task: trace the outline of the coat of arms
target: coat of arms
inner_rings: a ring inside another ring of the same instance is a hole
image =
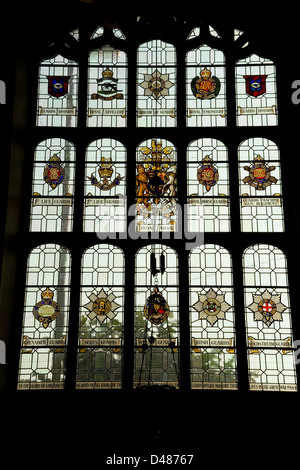
[[[65,172],[64,173],[64,169],[61,164],[61,161],[57,154],[55,154],[49,159],[49,163],[46,166],[44,170],[44,174],[43,175],[45,183],[46,183],[53,189],[54,189],[63,181]]]
[[[91,95],[91,99],[100,99],[106,101],[117,99],[123,99],[123,94],[117,88],[118,79],[114,78],[112,70],[107,67],[102,73],[102,78],[97,79],[98,88],[98,92]]]
[[[191,83],[191,89],[194,96],[198,99],[211,99],[216,97],[219,93],[221,85],[219,79],[215,76],[211,76],[211,71],[205,67],[200,73],[200,76],[196,76]]]
[[[144,81],[138,85],[144,89],[144,95],[151,97],[157,100],[162,97],[169,95],[169,89],[174,85],[169,79],[169,74],[161,74],[157,69],[151,74],[144,74]]]
[[[269,173],[274,170],[275,170],[276,166],[269,166],[259,154],[254,159],[251,166],[245,166],[244,169],[249,172],[249,176],[245,177],[243,180],[244,183],[248,184],[258,190],[264,190],[273,183],[277,183],[278,180]]]
[[[170,312],[169,311],[169,307],[167,302],[159,291],[157,286],[147,299],[144,308],[144,314],[147,320],[149,320],[152,324],[159,325],[165,321],[168,317]]]
[[[219,176],[218,170],[213,161],[209,156],[206,156],[201,162],[201,164],[197,171],[197,178],[200,184],[204,185],[207,191],[208,191],[218,182]]]
[[[231,307],[225,300],[225,294],[219,294],[213,290],[211,287],[206,294],[198,294],[198,301],[192,306],[199,314],[199,319],[205,319],[213,326],[217,321],[221,319],[225,319],[225,314]]]
[[[48,76],[48,91],[49,95],[54,96],[52,97],[59,98],[65,96],[68,92],[68,82],[70,78],[70,76]]]
[[[254,320],[258,321],[262,321],[269,327],[275,320],[282,321],[282,313],[288,308],[281,303],[281,294],[271,294],[267,289],[261,294],[253,294],[253,303],[247,307],[254,313]]]
[[[83,306],[90,312],[86,315],[92,320],[96,318],[101,324],[107,319],[112,320],[116,315],[115,311],[121,306],[115,302],[116,296],[112,293],[108,294],[102,289],[100,293],[96,295],[95,293],[90,294],[88,298],[89,298],[90,302]]]
[[[263,95],[266,91],[266,81],[267,75],[246,75],[244,76],[246,83],[246,92],[249,96],[256,97]]]
[[[41,293],[42,300],[37,303],[36,304],[33,309],[33,314],[36,319],[41,323],[44,328],[47,328],[50,324],[53,321],[57,318],[60,312],[60,309],[57,303],[52,300],[54,295],[53,291],[47,287],[46,290]]]
[[[102,157],[101,162],[98,168],[98,173],[100,177],[100,181],[92,174],[88,178],[91,182],[91,184],[96,186],[101,190],[107,191],[120,184],[121,180],[124,180],[124,175],[122,178],[118,172],[116,176],[113,181],[110,181],[114,171],[113,166],[110,159],[106,159],[105,157]]]

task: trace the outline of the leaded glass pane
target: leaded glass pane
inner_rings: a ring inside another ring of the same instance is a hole
[[[191,388],[219,389],[237,389],[237,382],[235,336],[234,300],[232,282],[232,267],[231,256],[224,248],[214,245],[205,245],[200,248],[196,248],[191,251],[189,259],[190,311],[191,353]]]
[[[227,126],[227,122],[226,113],[227,115],[226,94],[225,86],[226,84],[225,59],[223,52],[205,44],[200,47],[189,51],[186,56],[186,94],[187,98],[186,105],[186,120],[187,126],[200,127]]]
[[[235,69],[236,82],[237,126],[273,126],[278,124],[277,94],[276,85],[276,68],[273,62],[267,58],[263,58],[255,54],[253,54],[243,59],[237,61]]]
[[[163,386],[178,387],[179,375],[179,317],[178,276],[178,261],[176,252],[172,249],[163,245],[150,245],[139,250],[136,255],[135,290],[135,358],[134,383],[135,387],[158,385]]]
[[[176,123],[176,51],[174,46],[159,40],[153,40],[139,45],[137,59],[137,127],[174,127]]]
[[[37,126],[60,127],[73,127],[77,126],[78,107],[78,90],[79,74],[77,62],[64,57],[59,54],[42,62],[39,68],[37,106],[37,113],[36,122]]]
[[[35,389],[63,388],[65,375],[65,350],[67,343],[70,301],[70,284],[71,262],[69,251],[62,246],[47,244],[33,249],[28,258],[23,318],[20,363],[18,385],[19,389]]]
[[[89,144],[86,151],[85,182],[85,195],[83,217],[83,227],[84,231],[98,233],[100,238],[106,233],[123,232],[126,228],[126,171],[127,157],[125,147],[118,141],[111,139],[100,139]]]
[[[31,205],[30,230],[34,232],[58,232],[56,231],[68,232],[72,231],[73,225],[73,208],[74,204],[73,200],[75,191],[75,149],[73,144],[63,139],[57,138],[51,138],[39,143],[35,150],[33,166],[32,196]]]
[[[137,232],[174,232],[178,230],[177,196],[177,154],[176,149],[171,142],[164,139],[154,138],[143,142],[139,145],[136,151],[136,209],[135,228]]]
[[[239,162],[240,188],[241,224],[242,231],[249,232],[280,232],[284,231],[284,223],[282,193],[280,160],[279,149],[275,143],[265,138],[256,137],[244,141],[240,145],[238,151]]]
[[[99,49],[92,50],[89,55],[88,62],[87,111],[87,127],[125,127],[127,123],[127,56],[125,52],[115,49],[108,44]]]
[[[82,260],[82,269],[78,345],[77,378],[76,387],[81,389],[96,388],[122,388],[123,335],[124,295],[124,253],[117,247],[104,244],[91,247],[84,252]]]
[[[215,139],[203,138],[190,143],[187,150],[187,182],[188,208],[188,230],[192,232],[226,232],[230,230],[229,177],[228,158],[227,149],[223,143]]]
[[[297,390],[296,374],[294,362],[292,328],[286,260],[284,253],[276,247],[267,245],[255,245],[245,250],[243,258],[244,280],[245,317],[248,353],[250,390]]]

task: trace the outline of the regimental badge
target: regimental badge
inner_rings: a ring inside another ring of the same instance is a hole
[[[272,294],[266,289],[263,294],[253,294],[253,303],[247,307],[254,313],[254,320],[259,321],[263,321],[268,327],[275,321],[282,321],[282,313],[288,308],[281,303],[281,294]]]
[[[255,97],[255,98],[262,95],[266,92],[266,81],[267,75],[247,75],[245,76],[244,76],[246,83],[246,93],[250,96]]]
[[[89,312],[87,315],[92,321],[95,317],[100,322],[101,326],[105,320],[108,319],[112,320],[117,314],[116,310],[121,306],[115,302],[116,296],[112,293],[108,295],[103,288],[100,293],[96,296],[93,292],[89,297],[90,302],[84,306]]]
[[[218,170],[213,161],[209,156],[206,156],[201,162],[201,164],[197,171],[197,178],[200,184],[204,185],[207,191],[208,191],[217,183],[219,179],[219,175]]]
[[[212,326],[220,319],[225,319],[225,313],[232,307],[225,300],[225,294],[217,294],[211,287],[206,294],[198,294],[198,301],[192,306],[199,314],[199,319],[204,319],[208,321]]]
[[[41,323],[44,328],[47,328],[50,324],[53,321],[57,318],[60,312],[60,308],[57,303],[52,300],[54,295],[53,291],[47,287],[46,290],[41,293],[42,300],[35,305],[33,309],[33,314],[36,319]]]
[[[44,173],[43,175],[45,183],[46,183],[53,189],[54,189],[60,184],[61,184],[64,178],[65,172],[63,167],[60,162],[61,162],[61,160],[56,153],[49,160],[49,162],[44,169]]]
[[[65,96],[68,92],[68,82],[70,78],[70,76],[48,76],[48,91],[49,95],[54,96],[52,97],[59,98]]]
[[[100,181],[98,181],[96,177],[92,174],[88,178],[91,182],[91,184],[97,186],[100,190],[107,191],[120,184],[121,180],[124,180],[124,175],[122,178],[119,172],[112,182],[110,180],[114,171],[113,166],[110,159],[106,159],[105,157],[102,157],[101,162],[98,168],[98,173],[100,177]]]
[[[152,324],[159,325],[165,321],[168,317],[170,313],[168,303],[159,291],[157,286],[147,299],[144,308],[144,314],[147,320],[149,320]]]
[[[169,74],[161,74],[157,69],[151,74],[144,74],[144,81],[138,85],[144,89],[144,95],[154,98],[156,100],[169,95],[169,89],[174,85],[169,79]]]
[[[97,79],[98,88],[98,92],[91,95],[91,99],[100,99],[106,101],[117,99],[123,99],[123,94],[117,88],[118,79],[114,78],[112,70],[107,67],[102,73],[102,78]]]
[[[211,76],[211,71],[205,67],[200,73],[200,76],[196,76],[191,83],[191,89],[194,96],[198,99],[212,99],[216,97],[219,93],[221,85],[219,79],[215,76]]]
[[[264,160],[259,154],[253,159],[253,163],[250,167],[245,165],[244,169],[249,172],[249,176],[245,177],[243,180],[244,183],[248,184],[258,190],[264,190],[273,183],[277,183],[278,180],[274,177],[270,175],[271,170],[272,172],[277,167],[267,165]]]

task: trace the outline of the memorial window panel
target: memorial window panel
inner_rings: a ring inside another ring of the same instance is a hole
[[[297,391],[297,385],[293,345],[293,338],[291,312],[288,281],[287,262],[285,254],[278,248],[270,245],[259,244],[246,248],[243,257],[245,313],[246,335],[247,339],[249,376],[250,390],[277,391]]]
[[[138,47],[137,58],[137,127],[176,127],[176,51],[173,45],[160,40],[153,40],[142,44]]]
[[[32,190],[30,224],[30,231],[35,232],[70,232],[73,228],[73,216],[75,185],[75,169],[76,161],[75,148],[73,144],[61,138],[53,138],[40,142],[37,146],[34,153]]]
[[[136,150],[136,212],[135,223],[137,232],[173,232],[178,229],[177,196],[177,153],[176,149],[172,143],[164,139],[153,138],[141,143]]]
[[[263,58],[255,54],[253,54],[243,59],[237,61],[235,69],[236,82],[237,126],[273,126],[278,124],[277,90],[276,87],[276,68],[273,62],[267,58]]]
[[[269,139],[258,137],[245,140],[240,144],[238,149],[239,171],[240,197],[241,223],[241,228],[243,232],[284,232],[284,219],[282,193],[280,153],[279,149],[274,142]]]
[[[113,139],[104,138],[94,141],[89,144],[86,150],[85,179],[83,222],[83,230],[87,232],[92,232],[99,233],[100,238],[105,233],[123,232],[126,228],[126,174],[127,156],[126,149],[123,144]]]
[[[36,247],[32,250],[28,257],[23,318],[20,360],[18,378],[18,390],[39,389],[64,389],[66,358],[66,351],[68,331],[70,300],[71,257],[68,249],[55,244],[47,244]]]
[[[190,143],[187,149],[187,182],[188,208],[188,230],[192,232],[226,232],[230,231],[230,205],[229,198],[230,194],[229,181],[228,154],[226,146],[217,139],[203,138],[194,141]]]
[[[134,378],[134,387],[143,387],[160,386],[176,388],[179,386],[179,320],[178,275],[178,260],[177,253],[172,248],[158,244],[142,248],[137,252],[135,262],[135,318],[134,323],[135,345]]]
[[[192,249],[189,256],[189,277],[191,356],[191,389],[208,389],[233,390],[237,389],[237,371],[235,342],[235,315],[231,256],[225,248],[215,245],[205,245]]]
[[[124,253],[121,249],[113,245],[101,244],[89,248],[83,253],[82,261],[78,343],[76,389],[118,389],[122,387],[123,365],[123,332],[124,310],[124,287],[125,265]]]
[[[223,52],[204,44],[198,48],[188,51],[186,58],[186,121],[187,127],[214,127],[227,125],[227,118],[226,89],[225,91],[226,81],[225,57]]]
[[[38,84],[37,107],[36,126],[60,127],[73,127],[77,126],[78,110],[78,94],[79,72],[78,63],[60,55],[56,55],[41,62],[39,67]]]
[[[127,55],[124,51],[116,49],[109,45],[105,45],[101,48],[93,50],[89,53],[88,62],[87,109],[87,127],[126,127],[127,123],[127,103],[128,99],[127,92],[128,84]]]

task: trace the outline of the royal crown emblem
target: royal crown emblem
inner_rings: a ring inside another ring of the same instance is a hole
[[[244,78],[245,78],[246,88],[246,93],[250,96],[255,97],[255,98],[262,95],[266,92],[266,81],[267,75],[245,75]]]
[[[91,99],[100,99],[106,101],[117,99],[123,99],[123,94],[117,88],[118,79],[114,78],[112,70],[107,67],[102,73],[102,78],[97,79],[98,88],[98,92],[91,95]]]
[[[59,98],[65,96],[68,92],[68,82],[70,78],[70,76],[48,76],[48,92],[52,97]]]
[[[36,303],[33,309],[33,314],[36,319],[41,323],[44,328],[47,328],[58,316],[60,312],[60,308],[57,303],[52,300],[54,296],[54,292],[48,287],[41,293],[42,300],[40,302]]]
[[[49,162],[44,169],[44,175],[43,175],[45,183],[46,183],[53,189],[54,189],[60,184],[61,184],[64,178],[64,174],[65,174],[63,166],[61,164],[61,160],[56,153],[49,160]]]
[[[107,159],[104,157],[102,157],[98,168],[98,172],[100,179],[100,181],[95,177],[93,173],[88,178],[91,182],[91,184],[99,188],[100,190],[107,191],[120,184],[120,183],[124,178],[118,172],[113,181],[110,181],[114,171],[113,164],[111,163],[111,159]]]
[[[200,76],[196,76],[191,83],[191,89],[194,96],[198,99],[212,99],[216,97],[219,93],[221,85],[219,79],[215,76],[211,76],[211,71],[205,67],[200,73]]]
[[[218,170],[213,161],[209,156],[206,156],[201,162],[201,164],[197,171],[197,178],[200,184],[204,185],[207,191],[208,191],[217,183],[219,179],[219,175]]]
[[[168,317],[170,313],[168,303],[159,291],[158,287],[155,287],[154,291],[150,295],[147,299],[144,308],[144,314],[147,320],[149,320],[152,324],[159,325],[165,321]]]
[[[278,180],[269,173],[277,168],[274,166],[269,166],[260,155],[256,155],[251,166],[244,166],[244,169],[249,172],[249,176],[245,177],[243,180],[244,183],[248,184],[258,190],[264,190],[273,183],[277,183]]]

